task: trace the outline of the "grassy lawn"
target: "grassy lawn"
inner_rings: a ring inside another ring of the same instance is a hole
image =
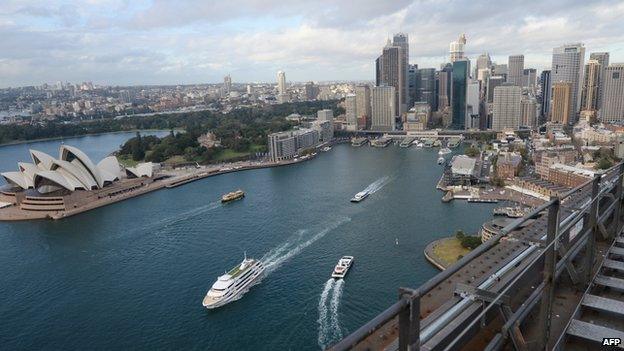
[[[188,163],[189,161],[186,160],[184,156],[180,155],[175,155],[177,156],[173,156],[164,161],[163,163],[168,165],[172,165],[184,163]]]
[[[119,163],[125,167],[134,167],[140,162],[138,161],[134,161],[131,157],[130,155],[124,155],[120,156],[117,156]]]
[[[465,256],[471,250],[462,247],[460,242],[457,238],[453,237],[452,238],[448,238],[439,242],[433,250],[435,255],[437,255],[445,264],[447,266],[457,261],[459,255]]]
[[[245,151],[236,151],[232,149],[225,149],[220,152],[215,156],[214,161],[227,161],[229,160],[248,156],[253,153],[260,152],[264,151],[265,145],[260,145],[254,144],[250,146],[249,150]]]

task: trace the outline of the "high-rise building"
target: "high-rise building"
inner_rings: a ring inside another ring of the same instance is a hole
[[[503,76],[506,80],[509,73],[509,69],[507,65],[508,64],[493,64],[492,67],[492,71],[491,75],[494,76]]]
[[[567,44],[553,49],[552,66],[552,70],[551,77],[553,84],[560,82],[567,82],[571,84],[570,89],[570,105],[568,109],[568,115],[566,119],[569,124],[576,124],[576,117],[580,107],[580,96],[584,63],[585,47],[580,43],[574,44]],[[554,110],[554,102],[553,107]]]
[[[604,86],[603,105],[600,111],[600,117],[601,121],[606,123],[619,122],[624,122],[624,63],[608,65],[604,75]]]
[[[609,65],[609,52],[594,52],[596,53],[591,53],[589,59],[592,60],[597,60],[601,66],[600,74],[598,80],[599,80],[598,95],[598,109],[602,109],[602,98],[604,94],[604,86],[603,82],[606,69]]]
[[[451,109],[452,113],[451,122],[451,127],[455,129],[465,129],[466,109],[466,98],[469,66],[467,60],[459,60],[454,62],[452,68]]]
[[[552,85],[552,95],[551,116],[550,121],[562,124],[566,124],[570,123],[569,119],[571,115],[569,111],[573,105],[571,104],[572,96],[572,83],[568,82],[554,82]]]
[[[418,69],[416,75],[416,98],[415,102],[427,102],[432,109],[434,107],[435,95],[435,68],[426,68],[422,69]]]
[[[345,116],[347,125],[346,128],[349,131],[353,131],[357,130],[358,121],[357,120],[357,100],[355,94],[350,94],[345,97]]]
[[[232,80],[230,75],[228,73],[228,75],[224,77],[224,82],[223,86],[226,94],[228,94],[231,92],[232,88]]]
[[[323,109],[317,111],[317,120],[322,121],[328,121],[333,123],[333,117],[334,119],[333,111],[330,109]]]
[[[540,87],[541,95],[540,93],[541,107],[541,117],[543,120],[547,119],[550,113],[551,100],[552,96],[551,74],[551,70],[545,70],[541,72],[540,81]]]
[[[581,96],[581,111],[593,112],[594,117],[596,112],[598,109],[598,98],[600,81],[600,77],[602,70],[600,62],[591,58],[585,66],[584,81]]]
[[[534,97],[530,96],[524,96],[521,101],[521,113],[520,124],[522,127],[533,128],[537,126],[537,110],[538,106],[537,101]]]
[[[452,65],[448,64],[443,67],[437,74],[436,84],[437,100],[437,108],[439,112],[450,106],[450,102],[452,74]]]
[[[306,98],[308,100],[315,100],[317,99],[320,92],[320,90],[318,86],[313,82],[307,82],[304,87]]]
[[[464,123],[465,129],[480,129],[480,84],[477,80],[472,80],[467,83],[466,100],[466,118]]]
[[[393,37],[393,46],[398,46],[402,48],[401,68],[404,70],[403,76],[404,76],[402,89],[404,98],[403,101],[404,106],[402,108],[401,113],[407,111],[407,108],[411,106],[410,104],[412,103],[409,99],[408,87],[408,83],[409,57],[409,39],[407,34],[403,33],[396,33]]]
[[[536,69],[532,68],[528,68],[523,70],[522,86],[531,89],[535,88],[537,84],[537,80]]]
[[[492,62],[489,54],[487,53],[482,53],[477,59],[476,63],[476,67],[475,69],[478,74],[479,70],[486,69],[490,69],[492,65]]]
[[[458,39],[457,41],[454,41],[450,43],[449,48],[450,58],[450,62],[453,63],[457,61],[465,59],[464,52],[466,42],[466,38],[465,34],[461,34]]]
[[[395,130],[396,102],[396,98],[395,88],[392,86],[377,86],[372,88],[371,98],[372,116],[372,121],[371,130],[390,131]]]
[[[356,110],[358,121],[358,125],[360,129],[366,129],[370,127],[371,123],[371,103],[370,86],[366,85],[355,86],[356,104]]]
[[[524,69],[524,55],[511,55],[508,59],[508,67],[509,71],[508,73],[507,82],[514,85],[522,86],[522,81]]]
[[[522,88],[516,84],[506,83],[495,88],[494,89],[494,96],[492,118],[492,130],[499,131],[508,128],[518,129],[520,125],[522,92]]]
[[[502,76],[490,76],[487,81],[486,89],[486,93],[487,99],[485,100],[489,103],[493,103],[494,99],[494,90],[496,87],[501,85],[505,83],[505,78]]]
[[[387,44],[383,49],[382,54],[377,60],[378,77],[376,79],[378,85],[383,85],[395,87],[395,103],[397,116],[401,114],[406,110],[407,102],[407,82],[406,82],[408,70],[406,64],[402,46],[393,46],[389,40]]]
[[[286,92],[286,79],[285,72],[281,71],[278,71],[277,74],[277,80],[278,90],[278,94],[285,94]]]
[[[408,106],[412,106],[416,100],[417,92],[417,82],[418,76],[417,78],[418,64],[410,64],[408,68]]]

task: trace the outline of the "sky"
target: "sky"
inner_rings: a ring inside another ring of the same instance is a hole
[[[437,67],[448,60],[448,47],[462,32],[467,36],[466,54],[474,60],[481,52],[488,52],[497,63],[506,63],[508,54],[525,54],[525,68],[545,69],[550,67],[552,48],[566,43],[581,42],[585,44],[588,59],[590,52],[607,51],[611,53],[611,62],[624,62],[624,1],[561,0],[537,1],[427,0],[419,1],[397,0],[287,0],[65,0],[0,0],[0,87],[35,85],[60,81],[78,82],[87,81],[107,85],[220,83],[226,74],[230,74],[234,82],[275,82],[277,70],[285,70],[288,81],[374,80],[374,61],[388,38],[397,32],[408,33],[410,43],[410,62],[423,67]]]

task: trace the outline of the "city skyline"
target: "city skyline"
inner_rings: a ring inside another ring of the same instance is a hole
[[[149,85],[219,83],[229,74],[234,82],[275,82],[275,71],[287,71],[289,81],[335,81],[372,80],[375,72],[374,60],[384,42],[395,33],[402,32],[409,36],[410,63],[436,68],[448,60],[448,45],[461,33],[467,33],[466,55],[475,62],[480,53],[486,52],[499,64],[506,63],[509,55],[521,54],[525,56],[524,67],[549,69],[553,48],[570,42],[583,42],[588,52],[608,51],[614,63],[624,61],[624,52],[619,37],[623,26],[618,20],[624,13],[624,4],[610,1],[583,2],[559,1],[546,4],[499,3],[492,5],[476,2],[468,4],[418,3],[407,1],[387,3],[336,3],[323,1],[312,4],[297,2],[283,4],[248,1],[235,1],[224,4],[208,4],[188,0],[183,7],[164,1],[133,2],[100,0],[85,3],[71,2],[44,4],[26,1],[8,1],[0,5],[0,32],[5,39],[0,45],[0,87],[36,85],[58,81],[92,81],[99,85]],[[589,15],[596,20],[587,21]]]

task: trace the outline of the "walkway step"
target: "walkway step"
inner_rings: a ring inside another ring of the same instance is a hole
[[[607,268],[612,269],[618,270],[624,272],[624,262],[617,261],[609,259],[604,259],[603,263],[603,267]]]
[[[620,256],[624,256],[624,248],[617,247],[613,246],[609,251],[610,254],[618,255]]]
[[[601,326],[582,321],[581,320],[573,319],[570,324],[566,332],[569,335],[575,336],[583,339],[593,341],[602,344],[604,338],[617,338],[624,339],[624,332]]]
[[[624,317],[624,302],[608,298],[601,297],[596,295],[587,294],[583,297],[582,304],[583,306],[597,310],[611,313],[619,315]]]
[[[598,274],[594,280],[595,284],[615,289],[622,291],[624,291],[624,279],[617,278]]]

